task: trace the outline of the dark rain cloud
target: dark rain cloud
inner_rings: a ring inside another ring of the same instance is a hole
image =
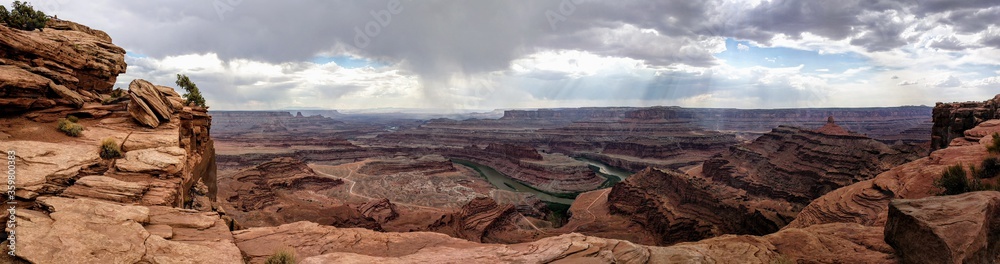
[[[284,71],[292,72],[310,67],[307,63],[318,55],[350,54],[391,65],[406,73],[418,76],[426,90],[447,87],[452,78],[509,69],[512,61],[540,51],[553,50],[580,50],[604,56],[634,58],[651,67],[668,67],[683,65],[706,67],[718,64],[714,48],[707,44],[725,37],[767,44],[778,34],[800,39],[806,33],[834,40],[843,40],[872,52],[892,50],[919,40],[919,36],[939,23],[951,26],[960,33],[980,35],[979,43],[963,43],[954,37],[939,39],[929,44],[934,48],[955,51],[979,47],[1000,48],[1000,0],[843,0],[839,1],[771,0],[752,7],[750,3],[718,0],[694,1],[683,0],[669,1],[628,0],[612,1],[578,0],[483,1],[437,0],[401,0],[395,10],[387,4],[393,1],[305,0],[270,1],[248,0],[155,0],[141,1],[95,0],[91,1],[39,0],[34,4],[61,17],[107,31],[117,43],[133,54],[157,58],[180,55],[215,53],[221,60],[246,59],[276,64],[285,62]],[[258,78],[192,73],[212,87],[219,96],[236,104],[241,100],[278,103],[288,90],[297,87],[293,80],[262,80]],[[652,97],[679,98],[706,94],[719,85],[710,81],[674,75],[669,79],[638,83],[605,81],[613,85],[634,85]],[[165,72],[140,60],[130,60],[129,76],[172,76],[174,72]],[[554,72],[537,72],[524,75],[544,82],[565,80],[570,87],[585,86],[571,83],[567,76]],[[320,96],[337,97],[359,90],[352,84],[321,91]],[[746,93],[769,94],[773,91],[796,92],[786,87],[769,88],[748,86]],[[254,90],[235,90],[239,87],[258,82],[269,84]],[[567,92],[535,91],[550,98]],[[448,90],[428,91],[429,99]],[[661,88],[679,84],[690,86],[686,88]],[[903,32],[915,32],[916,36],[903,38]],[[919,20],[931,16],[938,17],[940,21]],[[736,94],[742,90],[725,88]],[[160,83],[173,83],[166,77]]]

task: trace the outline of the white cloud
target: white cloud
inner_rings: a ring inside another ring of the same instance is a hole
[[[948,78],[938,81],[935,85],[935,86],[940,88],[957,87],[961,85],[962,85],[962,81],[958,78],[954,76],[948,76]]]
[[[741,43],[738,43],[737,48],[740,51],[749,51],[750,49],[750,47]]]
[[[165,57],[161,59],[126,57],[129,64],[128,72],[119,77],[117,86],[125,88],[134,79],[146,79],[159,85],[174,86],[175,74],[186,74],[196,83],[205,95],[208,104],[215,109],[226,110],[246,110],[300,107],[327,107],[345,109],[374,108],[386,105],[405,107],[428,107],[428,103],[420,100],[419,85],[416,76],[404,74],[398,69],[391,67],[377,69],[372,67],[358,68],[344,68],[333,63],[319,64],[308,62],[275,64],[244,59],[222,60],[215,54],[209,53]]]

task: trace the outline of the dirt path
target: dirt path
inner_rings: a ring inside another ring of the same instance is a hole
[[[586,212],[590,215],[590,219],[582,219],[573,225],[571,229],[566,232],[574,232],[581,226],[593,223],[597,221],[597,216],[590,209],[595,205],[597,201],[603,200],[607,200],[607,196],[611,190],[611,188],[607,188],[590,203],[584,210]]]
[[[319,170],[313,170],[317,173],[324,176],[334,178],[341,179],[350,183],[348,194],[354,196],[364,198],[370,201],[379,199],[381,198],[376,198],[354,192],[354,188],[358,182],[352,179],[357,170],[364,164],[362,163],[358,163],[352,168],[348,167],[349,172],[347,176],[341,177],[333,175],[323,172]],[[394,205],[414,208],[418,208],[439,211],[444,209],[404,203],[396,201],[391,201]]]

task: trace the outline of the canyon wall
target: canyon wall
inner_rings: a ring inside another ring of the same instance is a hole
[[[931,150],[936,150],[946,148],[951,144],[952,140],[963,137],[966,130],[973,128],[984,121],[994,119],[1000,118],[1000,111],[997,110],[1000,105],[1000,94],[998,96],[986,101],[978,102],[948,103],[937,103],[933,110],[933,116],[934,124],[932,129]]]

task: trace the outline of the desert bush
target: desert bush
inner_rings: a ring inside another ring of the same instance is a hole
[[[84,129],[84,127],[68,118],[62,118],[58,120],[58,127],[57,125],[58,130],[70,136],[75,137],[79,137]]]
[[[14,1],[9,12],[4,6],[0,5],[0,22],[14,28],[31,31],[37,29],[41,30],[45,26],[49,19],[45,13],[41,11],[36,11],[28,2]]]
[[[966,172],[961,165],[955,165],[945,169],[940,178],[934,180],[933,185],[943,190],[937,195],[955,195],[969,192],[984,191],[1000,191],[1000,186],[995,186],[991,184],[982,182],[980,179],[974,177],[969,179]],[[979,169],[977,169],[974,165],[969,167],[969,174],[974,175],[981,175],[984,173]]]
[[[295,264],[296,262],[294,254],[287,250],[280,250],[272,255],[266,259],[265,264]]]
[[[1000,176],[1000,158],[996,157],[988,157],[982,161],[979,172],[979,173],[975,175],[979,178],[985,179]]]
[[[100,157],[104,159],[114,159],[123,157],[120,146],[114,138],[107,138],[102,141],[101,146],[100,153]]]
[[[65,118],[69,121],[73,123],[78,123],[79,119],[78,117],[71,115],[69,115]]]
[[[943,190],[939,195],[953,195],[965,193],[970,191],[970,184],[965,170],[962,165],[954,165],[945,169],[940,178],[936,179],[933,183],[935,186]]]

